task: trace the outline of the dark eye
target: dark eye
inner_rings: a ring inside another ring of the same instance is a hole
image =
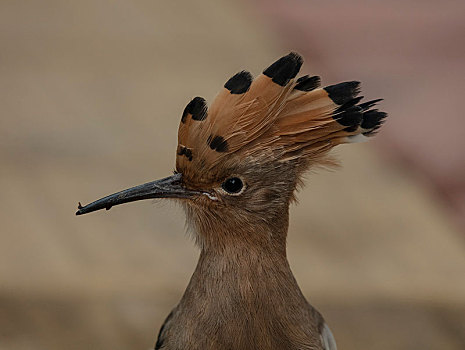
[[[222,187],[225,191],[232,194],[236,194],[240,192],[241,191],[243,187],[243,183],[241,179],[236,177],[232,177],[230,178],[229,178],[223,182]]]

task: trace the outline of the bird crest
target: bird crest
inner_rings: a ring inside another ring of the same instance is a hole
[[[198,182],[208,182],[217,167],[224,165],[225,161],[232,162],[243,162],[251,159],[256,164],[269,161],[290,162],[307,166],[321,161],[330,149],[339,144],[357,142],[367,137],[374,135],[383,122],[387,114],[372,108],[379,100],[360,103],[362,97],[358,97],[360,83],[355,81],[345,82],[321,88],[319,77],[306,75],[296,79],[303,62],[302,56],[292,52],[273,63],[254,79],[248,71],[241,71],[230,78],[209,107],[204,98],[196,97],[190,101],[184,110],[179,127],[176,165],[177,171],[188,179],[194,179]]]

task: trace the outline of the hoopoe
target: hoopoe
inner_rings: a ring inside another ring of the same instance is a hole
[[[180,122],[174,175],[125,190],[103,198],[85,206],[79,205],[76,216],[124,203],[151,198],[172,198],[185,208],[188,225],[193,232],[200,251],[199,261],[182,299],[169,315],[160,330],[155,349],[173,350],[198,349],[264,350],[272,349],[293,350],[313,349],[336,350],[336,343],[321,314],[306,301],[292,273],[286,255],[286,240],[289,218],[289,205],[293,201],[303,173],[311,167],[333,164],[327,153],[336,145],[361,141],[375,134],[387,115],[373,108],[379,100],[360,103],[359,82],[351,81],[320,88],[320,77],[307,75],[295,79],[303,62],[301,56],[292,52],[273,63],[255,79],[245,70],[230,77],[209,108],[204,98],[196,97],[190,101],[184,110]]]

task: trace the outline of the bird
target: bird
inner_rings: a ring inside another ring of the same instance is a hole
[[[290,52],[273,63],[254,79],[249,71],[240,71],[228,80],[210,105],[201,97],[194,97],[183,110],[179,126],[174,175],[124,190],[97,200],[85,206],[79,204],[76,216],[121,204],[145,199],[166,198],[176,201],[184,208],[187,224],[193,234],[200,253],[198,263],[182,298],[167,317],[160,330],[154,348],[166,350],[196,349],[261,350],[337,350],[336,341],[322,315],[306,300],[289,266],[286,251],[290,204],[296,200],[296,192],[302,184],[302,177],[309,169],[335,165],[329,150],[338,145],[363,141],[375,135],[388,115],[374,107],[381,99],[361,102],[359,81],[348,81],[321,88],[321,77],[304,75],[296,79],[304,60],[298,53]]]

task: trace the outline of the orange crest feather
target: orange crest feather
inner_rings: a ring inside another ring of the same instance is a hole
[[[189,178],[189,174],[207,174],[224,159],[236,159],[241,160],[247,157],[254,157],[255,161],[266,161],[273,160],[282,162],[294,160],[306,163],[320,159],[333,147],[339,144],[357,142],[365,137],[374,135],[386,117],[386,113],[371,109],[380,99],[360,104],[359,83],[353,81],[320,88],[320,78],[305,76],[294,80],[303,62],[302,57],[295,53],[291,53],[276,61],[254,80],[249,72],[241,71],[228,80],[209,108],[203,98],[196,97],[185,108],[179,128],[176,168]]]

